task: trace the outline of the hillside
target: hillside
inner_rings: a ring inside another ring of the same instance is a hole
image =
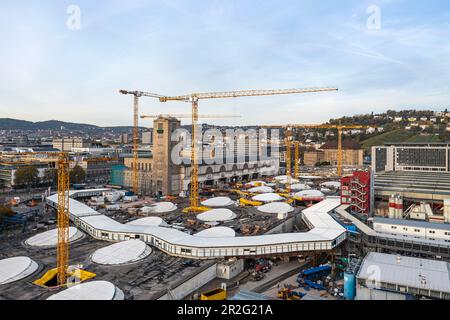
[[[95,125],[75,123],[53,120],[38,122],[33,122],[29,121],[6,118],[0,118],[0,130],[52,130],[59,131],[62,127],[66,130],[75,131],[89,132],[107,130],[122,132],[127,132],[131,130],[132,126],[110,127],[103,128]]]
[[[402,129],[398,129],[396,130],[390,131],[365,140],[360,142],[365,149],[375,146],[380,146],[386,143],[403,142],[441,142],[438,136],[431,134],[420,134],[416,132]]]

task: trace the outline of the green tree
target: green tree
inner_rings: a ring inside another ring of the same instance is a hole
[[[82,183],[84,182],[86,177],[86,173],[84,169],[81,166],[77,165],[70,171],[70,182],[73,184],[77,184]]]
[[[23,166],[25,167],[21,167],[15,171],[15,176],[14,174],[15,181],[15,185],[22,186],[27,186],[25,187],[30,188],[33,186],[37,185],[39,182],[39,173],[37,168],[32,166]]]
[[[43,182],[49,185],[54,185],[57,183],[58,175],[58,170],[55,168],[50,168],[45,171],[43,176],[42,179]]]

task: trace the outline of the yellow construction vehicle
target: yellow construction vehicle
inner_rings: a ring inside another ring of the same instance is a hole
[[[213,301],[213,300],[217,301],[222,300],[226,300],[227,298],[227,292],[226,290],[221,288],[218,288],[204,293],[200,295],[200,300],[206,300]]]
[[[284,288],[280,290],[279,289],[277,296],[279,299],[288,300],[301,300],[304,295],[295,291],[293,291],[288,288]]]

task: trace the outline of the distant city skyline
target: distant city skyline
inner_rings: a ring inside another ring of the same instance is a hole
[[[0,53],[0,117],[34,121],[57,120],[106,126],[128,126],[132,124],[132,97],[119,95],[119,89],[135,89],[170,95],[226,90],[299,88],[314,86],[331,86],[340,88],[338,93],[332,93],[206,101],[199,103],[202,114],[240,114],[243,118],[207,121],[221,125],[243,125],[323,122],[340,116],[383,111],[390,109],[422,109],[443,110],[450,105],[450,15],[443,1],[413,3],[405,0],[359,1],[354,0],[342,2],[327,0],[321,2],[292,0],[286,1],[131,1],[35,1],[25,3],[3,0],[0,4],[0,33],[3,43]],[[155,100],[142,98],[141,114],[190,113],[190,105],[181,103],[162,104]],[[140,120],[142,127],[151,122]]]

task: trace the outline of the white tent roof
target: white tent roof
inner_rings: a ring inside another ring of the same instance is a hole
[[[197,215],[197,219],[201,221],[208,222],[219,222],[228,221],[233,219],[237,216],[231,210],[227,209],[214,209],[201,214]]]
[[[165,213],[175,211],[177,208],[178,207],[174,204],[170,202],[159,202],[152,204],[152,205],[141,208],[141,211],[145,213]]]
[[[279,195],[274,193],[266,193],[264,194],[258,195],[253,197],[252,199],[255,201],[264,202],[272,202],[284,200],[282,199],[284,198]]]
[[[76,285],[69,288],[51,296],[46,300],[123,300],[124,296],[123,292],[113,284],[109,282],[105,281],[93,281]]]
[[[253,193],[273,193],[274,191],[274,189],[270,187],[266,186],[263,186],[259,187],[255,187],[248,190],[248,192]]]
[[[25,244],[35,247],[51,247],[56,246],[57,242],[57,228],[36,235],[26,240]],[[85,234],[74,227],[69,227],[69,241],[72,242],[81,239]]]
[[[294,211],[294,208],[290,205],[286,203],[282,202],[272,202],[274,203],[269,203],[262,206],[258,207],[258,210],[265,213],[288,213]]]
[[[0,260],[0,285],[9,283],[20,280],[34,273],[38,268],[38,264],[34,261],[28,257],[15,257],[11,258]]]
[[[228,197],[216,197],[204,201],[200,203],[204,206],[213,208],[216,207],[226,207],[231,205],[235,202]]]
[[[168,225],[162,218],[158,217],[145,217],[140,219],[139,219],[126,223],[129,225],[152,226],[168,226]]]
[[[300,191],[305,190],[309,190],[310,188],[311,187],[305,184],[299,183],[297,184],[295,184],[291,185],[291,190],[296,190]]]
[[[93,253],[91,257],[92,261],[99,264],[108,265],[119,265],[131,263],[141,260],[145,258],[150,255],[152,251],[150,247],[144,242],[140,240],[134,240],[134,239],[113,244],[109,246],[99,249]]]
[[[301,191],[295,194],[296,197],[305,198],[319,198],[324,197],[324,195],[321,191],[317,190],[304,190],[306,191]]]
[[[228,227],[213,227],[215,228],[211,228],[201,231],[194,235],[195,237],[214,238],[231,237],[235,237],[235,235],[236,235],[234,230]]]
[[[264,186],[267,184],[263,181],[252,181],[246,184],[248,186]]]
[[[340,182],[332,181],[327,181],[329,182],[325,182],[321,184],[322,187],[338,189],[341,187],[341,183]]]

